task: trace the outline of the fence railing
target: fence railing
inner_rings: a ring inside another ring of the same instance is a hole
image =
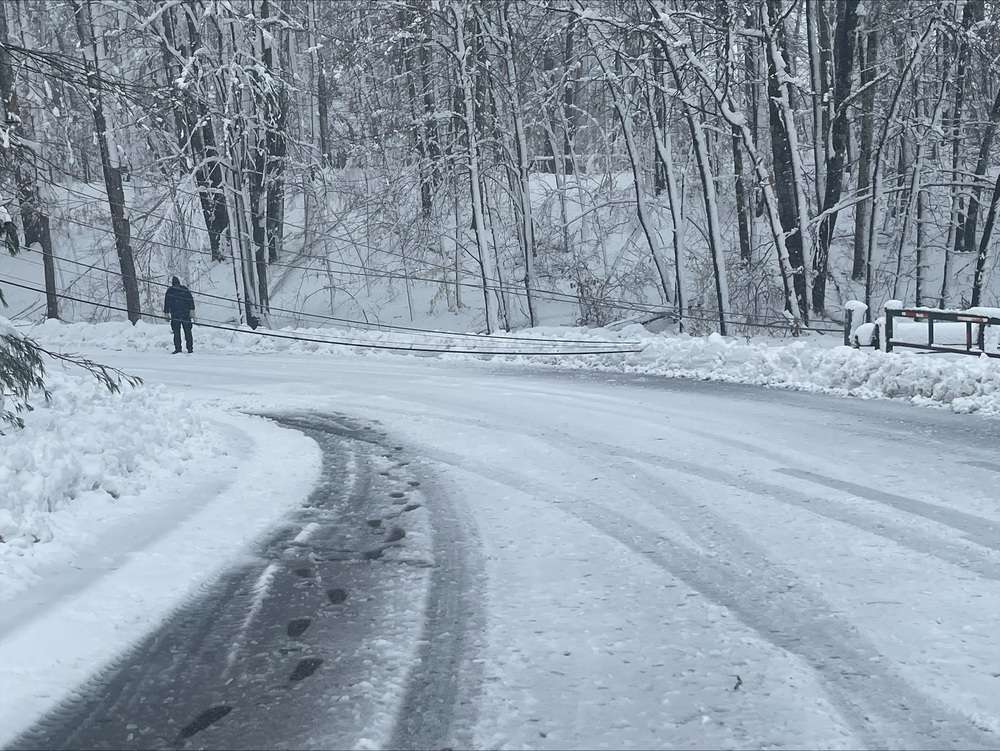
[[[1000,310],[973,309],[964,311],[923,308],[906,308],[896,301],[887,302],[882,318],[872,323],[860,323],[868,309],[863,303],[852,301],[847,304],[844,327],[844,344],[855,347],[870,346],[890,352],[897,348],[910,348],[924,351],[1000,358],[1000,350],[994,345],[991,350],[987,342],[987,333],[990,327],[1000,327]],[[901,336],[898,322],[926,323],[922,336],[913,337],[913,327],[907,327],[907,336]]]

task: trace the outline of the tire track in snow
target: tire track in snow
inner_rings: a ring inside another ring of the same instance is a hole
[[[699,430],[691,430],[694,434],[762,457],[779,465],[774,471],[779,473],[888,506],[908,514],[924,518],[963,533],[966,538],[980,546],[1000,551],[1000,520],[985,517],[958,509],[889,492],[854,482],[795,467],[795,461],[782,454],[730,436],[715,436]],[[983,462],[972,461],[962,463],[982,468]]]
[[[687,474],[704,480],[805,510],[812,514],[842,523],[924,555],[928,555],[992,580],[1000,581],[1000,562],[973,547],[886,520],[849,504],[825,498],[820,503],[800,490],[678,458],[629,448],[624,454],[633,460]],[[840,481],[810,472],[811,478],[799,477],[825,486],[859,495],[858,491],[872,491],[861,496],[890,506],[899,511],[931,520],[963,534],[970,543],[1000,551],[1000,532],[996,521],[926,503],[852,484],[851,490],[836,486]],[[622,454],[622,448],[612,443],[582,440],[577,436],[553,428],[551,432],[557,434],[570,445],[578,447],[594,456]],[[780,454],[730,437],[699,433],[702,437],[762,456],[778,463],[785,463]],[[998,537],[984,536],[983,530],[994,532]],[[783,472],[794,477],[797,470]]]
[[[432,572],[427,604],[427,614],[417,663],[412,670],[395,728],[388,746],[396,749],[471,748],[476,706],[482,676],[481,662],[475,659],[484,631],[484,617],[479,601],[482,595],[482,563],[470,550],[479,548],[473,522],[442,494],[432,489],[437,498],[432,510],[434,568]]]
[[[669,538],[613,510],[576,496],[572,501],[552,504],[560,511],[583,522],[691,587],[712,603],[727,609],[764,641],[796,657],[810,667],[848,723],[869,747],[897,746],[911,748],[992,748],[998,743],[996,735],[976,728],[969,718],[956,714],[927,696],[883,664],[886,658],[851,624],[829,613],[833,609],[789,571],[770,561],[743,533],[712,515],[711,519],[689,515],[681,522],[688,534],[709,549],[743,550],[739,567],[727,556],[709,557],[676,540]],[[466,457],[435,450],[429,456],[434,460],[542,500],[557,496],[567,497],[565,488],[549,486],[526,475],[488,466]],[[647,502],[663,493],[662,480],[646,482],[647,491],[634,496]],[[594,459],[592,452],[585,460],[621,472],[621,468]],[[713,531],[715,524],[727,532]]]
[[[814,515],[830,519],[884,539],[914,552],[930,556],[995,581],[1000,581],[1000,562],[972,547],[879,517],[871,513],[840,501],[824,498],[820,503],[798,489],[724,471],[714,467],[652,453],[626,449],[625,454],[658,467],[668,463],[669,468],[714,483],[752,493],[766,499],[802,509]],[[549,442],[553,435],[596,456],[623,454],[622,446],[604,442],[581,441],[580,437],[551,427],[545,434],[529,430],[523,422],[518,428],[513,421],[508,428],[494,421],[488,428],[494,432],[502,432],[513,437]],[[685,429],[670,428],[681,434],[693,431],[702,437],[762,456],[781,465],[787,463],[787,457],[734,438]],[[483,420],[450,415],[441,420],[484,430]],[[394,407],[392,412],[427,419],[427,412]],[[650,418],[630,415],[630,419],[651,423]],[[994,521],[983,518],[983,525],[996,525]],[[974,537],[970,542],[980,544]]]
[[[740,550],[738,565],[726,559],[708,557],[666,539],[652,530],[615,511],[582,500],[560,508],[677,577],[711,601],[726,608],[768,642],[803,659],[812,668],[845,718],[869,746],[937,749],[944,748],[995,748],[998,736],[974,727],[968,718],[956,714],[920,692],[885,665],[886,659],[850,624],[829,613],[831,609],[821,598],[815,596],[790,572],[769,560],[743,533],[703,507],[687,509],[702,519],[686,526],[689,532],[708,547]]]
[[[973,572],[985,578],[1000,582],[1000,562],[972,547],[890,521],[840,501],[826,498],[819,502],[800,490],[672,457],[668,458],[645,452],[630,451],[633,461],[686,474],[709,482],[756,495],[769,500],[802,509],[814,515],[840,522],[918,553],[931,556],[947,563]],[[968,533],[968,526],[958,527],[932,519],[959,532]],[[982,535],[967,538],[972,543],[983,546]],[[611,444],[597,443],[591,445],[606,451],[611,448]],[[996,523],[982,518],[981,523],[987,529]],[[893,506],[899,510],[914,514],[910,509]],[[997,549],[995,543],[985,546]]]
[[[415,663],[411,669],[388,747],[403,749],[470,747],[482,668],[476,657],[484,629],[484,617],[479,600],[483,566],[476,552],[479,548],[474,522],[430,482],[409,481],[409,488],[421,487],[428,500],[427,508],[431,515],[433,565],[427,595],[425,620]],[[310,430],[319,430],[370,443],[382,449],[388,448],[386,444],[351,426],[348,420],[325,415],[283,417],[282,423]],[[405,492],[392,494],[402,498]]]

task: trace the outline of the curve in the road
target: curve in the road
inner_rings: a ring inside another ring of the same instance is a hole
[[[476,688],[474,651],[482,618],[471,590],[477,583],[474,530],[438,493],[417,492],[429,483],[415,479],[412,465],[382,431],[339,415],[302,414],[270,415],[280,424],[301,430],[319,443],[323,453],[323,475],[305,506],[293,514],[246,561],[223,574],[157,629],[14,742],[12,748],[332,748],[389,742],[400,747],[444,747],[469,736]],[[426,508],[434,560],[407,547],[419,529],[405,529]],[[419,613],[425,594],[428,610],[425,624]]]

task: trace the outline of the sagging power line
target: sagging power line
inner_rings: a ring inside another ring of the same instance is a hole
[[[443,347],[428,347],[398,344],[394,343],[390,344],[303,336],[258,329],[254,330],[237,327],[217,322],[198,321],[196,325],[202,328],[245,334],[277,339],[367,349],[436,354],[461,354],[491,356],[551,357],[570,356],[623,354],[642,352],[644,347],[625,347],[543,351],[539,350],[506,350],[466,349]],[[104,309],[127,313],[127,308],[59,293],[59,298]],[[36,293],[44,293],[43,288],[0,277],[0,283]],[[157,314],[144,314],[144,316],[158,320],[169,320],[168,316]]]
[[[603,344],[618,346],[620,342],[610,342],[598,340],[560,339],[522,337],[505,335],[501,337],[493,335],[444,331],[393,324],[376,323],[272,306],[268,308],[272,312],[286,313],[290,315],[366,327],[447,337],[510,341],[524,341],[542,344],[582,344],[586,345]],[[88,270],[98,271],[112,276],[121,277],[120,272],[94,264],[78,261],[53,254],[54,259],[81,267]],[[231,305],[239,305],[239,300],[220,295],[192,290],[192,294],[212,300],[223,301]],[[136,277],[139,282],[166,289],[171,285],[142,277]],[[207,303],[216,307],[230,307],[215,303]],[[623,344],[639,346],[637,342],[623,342]],[[40,250],[28,249],[39,254]]]

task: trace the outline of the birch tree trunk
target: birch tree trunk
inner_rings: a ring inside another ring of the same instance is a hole
[[[516,149],[520,205],[520,218],[523,256],[525,268],[524,285],[530,326],[536,326],[536,315],[533,290],[535,276],[534,263],[536,250],[535,246],[534,223],[531,200],[530,169],[531,160],[528,151],[528,145],[523,120],[518,75],[513,52],[513,42],[514,36],[507,5],[503,2],[500,6],[501,20],[505,34],[504,43],[504,59],[507,70],[511,101],[511,113],[513,121]]]
[[[473,231],[475,236],[483,289],[485,329],[488,334],[497,329],[496,307],[491,303],[488,279],[489,270],[497,265],[491,261],[491,250],[486,233],[484,204],[481,188],[479,145],[474,84],[469,68],[470,51],[465,41],[466,9],[463,0],[451,0],[449,7],[454,23],[453,30],[454,52],[458,66],[459,85],[463,118],[464,122],[472,208]]]

